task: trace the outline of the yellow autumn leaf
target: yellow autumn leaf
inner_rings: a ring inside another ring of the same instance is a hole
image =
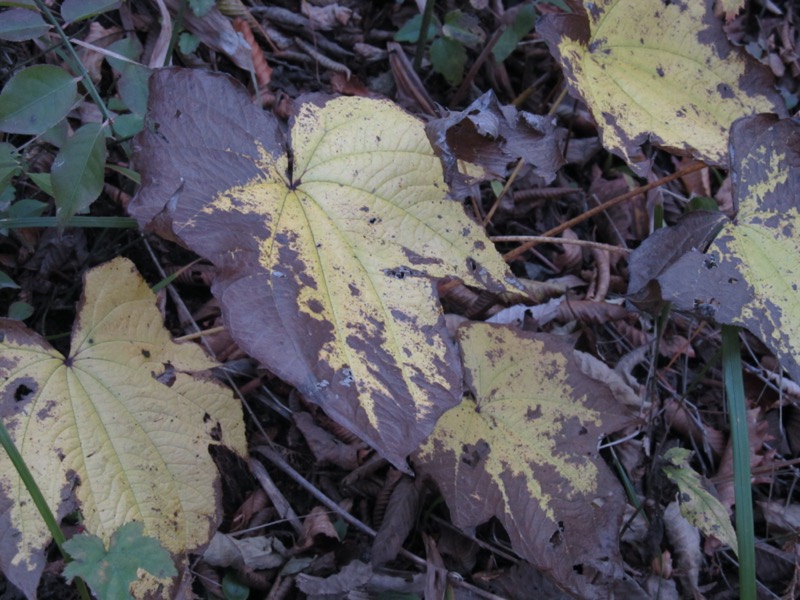
[[[440,418],[432,435],[412,458],[419,473],[436,481],[449,507],[452,520],[459,528],[472,528],[496,516],[505,527],[515,551],[578,598],[603,597],[600,589],[581,573],[588,573],[591,567],[603,563],[612,568],[621,566],[617,539],[624,503],[622,488],[598,454],[599,439],[629,421],[624,408],[618,405],[607,385],[583,374],[570,346],[555,336],[518,331],[510,327],[474,322],[459,328],[458,336],[463,355],[467,384],[472,394]]]
[[[244,90],[223,77],[185,69],[156,72],[151,80],[150,117],[152,124],[140,137],[136,161],[144,184],[128,210],[143,224],[154,224],[163,235],[173,236],[215,264],[220,272],[211,290],[220,299],[225,322],[238,344],[334,419],[366,441],[397,466],[406,470],[405,458],[430,433],[439,415],[458,402],[462,372],[435,291],[435,277],[456,276],[471,285],[499,292],[517,284],[480,226],[466,215],[461,204],[448,199],[441,165],[425,134],[423,123],[388,101],[352,97],[324,98],[313,96],[300,103],[284,143],[275,119],[253,105]]]
[[[661,0],[601,0],[585,4],[584,14],[556,15],[546,18],[539,29],[560,60],[571,90],[585,101],[599,125],[604,145],[635,167],[644,159],[640,146],[649,140],[654,144],[696,157],[710,164],[727,166],[728,127],[738,118],[761,112],[785,113],[784,103],[771,86],[772,80],[768,70],[732,46],[724,33],[721,20],[714,16],[713,1],[665,2]]]
[[[703,318],[712,319],[719,323],[742,326],[762,340],[774,353],[791,377],[800,380],[800,216],[798,200],[800,190],[800,147],[787,141],[800,139],[800,125],[793,119],[779,119],[773,115],[760,115],[736,121],[732,129],[731,138],[734,178],[734,198],[738,201],[739,209],[736,220],[726,223],[706,253],[688,252],[657,278],[663,298],[682,310],[697,310]]]
[[[221,443],[242,455],[247,454],[241,408],[227,388],[198,374],[215,366],[197,345],[172,343],[155,303],[155,298],[130,261],[120,258],[88,271],[68,356],[63,356],[38,335],[15,321],[0,321],[0,409],[4,422],[52,510],[60,517],[72,510],[76,499],[88,531],[108,542],[116,529],[129,521],[143,522],[145,535],[158,538],[180,564],[187,553],[207,543],[219,520],[218,473],[207,446]],[[0,566],[5,574],[32,599],[44,564],[44,554],[50,535],[6,454],[0,455],[0,507],[4,516],[0,523]]]

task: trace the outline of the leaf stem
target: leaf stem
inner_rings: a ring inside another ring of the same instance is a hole
[[[64,550],[63,545],[66,540],[62,531],[33,476],[10,435],[2,420],[0,420],[0,444],[5,450],[31,497],[36,507],[41,515],[61,554],[68,562],[70,559],[69,554]],[[82,600],[90,600],[88,591],[82,579],[76,578],[75,583]]]
[[[426,3],[422,18],[421,26],[414,58],[413,65],[414,71],[419,72],[421,66],[425,45],[427,42],[428,34],[428,30],[432,19],[433,11],[435,4],[435,0],[426,0]]]
[[[736,326],[722,325],[722,355],[724,379],[732,441],[734,468],[735,520],[737,537],[739,568],[739,597],[743,600],[756,600],[755,548],[750,466],[750,449],[739,340],[739,331]]]

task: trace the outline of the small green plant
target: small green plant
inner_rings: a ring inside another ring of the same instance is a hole
[[[442,75],[449,84],[458,85],[462,81],[467,60],[467,49],[479,50],[486,43],[486,35],[477,16],[458,9],[447,12],[441,23],[433,14],[434,0],[428,0],[425,13],[414,16],[394,35],[397,42],[417,43],[417,54],[414,66],[419,67],[426,42],[432,40],[429,51],[430,61],[434,71]],[[534,3],[522,5],[516,12],[510,25],[505,28],[495,43],[491,53],[496,61],[502,62],[511,54],[523,37],[529,33],[534,24],[536,16]]]
[[[124,176],[137,181],[137,175],[130,170],[107,164],[109,141],[126,154],[129,150],[123,142],[141,130],[147,103],[147,80],[150,70],[134,61],[141,55],[141,46],[135,38],[120,39],[103,50],[106,60],[116,76],[115,96],[104,101],[64,28],[118,7],[120,3],[103,0],[80,2],[65,1],[60,8],[60,20],[42,1],[38,0],[22,8],[18,3],[0,2],[14,7],[4,12],[0,27],[0,39],[18,42],[42,38],[44,44],[52,44],[43,36],[53,29],[62,42],[52,50],[65,66],[37,65],[21,68],[10,77],[0,93],[0,133],[7,134],[6,140],[0,143],[0,235],[7,235],[9,229],[21,227],[45,227],[75,225],[101,227],[129,227],[134,224],[128,219],[74,216],[87,211],[103,190],[106,168],[114,168]],[[99,110],[101,122],[83,122],[72,132],[67,119],[80,104],[84,96],[88,96]],[[13,318],[25,318],[31,314],[23,302],[7,315]],[[51,165],[42,167],[36,155],[54,153],[55,157]],[[16,282],[6,274],[0,274],[0,287],[16,287]],[[48,217],[51,206],[38,197],[52,196],[56,217]]]

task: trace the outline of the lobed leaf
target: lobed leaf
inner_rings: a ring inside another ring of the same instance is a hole
[[[211,289],[221,302],[225,322],[235,340],[246,351],[405,471],[405,457],[429,434],[440,414],[458,402],[461,377],[459,359],[449,339],[431,278],[455,275],[471,285],[498,291],[517,284],[483,232],[456,203],[447,199],[442,169],[427,140],[422,123],[389,102],[362,98],[306,99],[293,121],[287,149],[276,121],[252,104],[244,90],[225,76],[176,69],[157,71],[151,79],[149,124],[139,139],[135,159],[144,184],[128,208],[143,226],[151,222],[162,234],[176,238],[217,265],[219,274]]]
[[[728,129],[737,118],[761,112],[786,113],[782,99],[772,88],[772,77],[768,70],[730,44],[719,19],[714,16],[712,0],[684,2],[664,2],[660,0],[602,0],[581,6],[575,1],[576,14],[550,15],[543,19],[539,31],[560,61],[572,92],[585,101],[600,127],[604,146],[641,171],[644,158],[640,147],[648,141],[681,153],[689,154],[711,164],[727,167]]]
[[[215,366],[197,345],[175,345],[162,325],[155,298],[129,261],[120,257],[87,273],[69,355],[64,357],[39,336],[15,321],[0,320],[0,415],[57,519],[74,509],[72,498],[78,499],[86,528],[107,543],[116,529],[130,520],[142,521],[146,535],[157,537],[178,561],[207,542],[219,516],[216,467],[208,452],[209,444],[226,444],[244,456],[246,445],[240,407],[227,388],[196,374]],[[0,456],[0,569],[30,598],[34,598],[50,536],[7,456]]]
[[[617,538],[625,502],[621,486],[597,453],[600,436],[618,429],[629,420],[605,384],[583,375],[570,347],[554,336],[528,333],[503,326],[475,322],[459,327],[458,336],[471,395],[441,417],[432,435],[412,458],[419,473],[435,480],[447,503],[455,526],[470,529],[496,516],[505,527],[515,551],[571,593],[583,598],[605,597],[601,588],[592,583],[592,569],[619,569],[620,560]]]
[[[107,550],[100,537],[85,533],[73,537],[64,544],[64,548],[68,551],[72,560],[65,566],[64,575],[68,582],[75,577],[80,577],[89,585],[96,597],[116,600],[133,599],[130,589],[131,584],[139,579],[138,571],[141,569],[158,578],[176,577],[177,572],[169,554],[156,539],[143,535],[143,525],[139,522],[130,522],[123,525],[113,533]]]

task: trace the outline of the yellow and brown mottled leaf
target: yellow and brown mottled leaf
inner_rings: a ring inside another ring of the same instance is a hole
[[[600,0],[584,5],[572,1],[576,13],[547,16],[538,29],[560,61],[572,92],[584,100],[599,124],[604,145],[637,168],[644,158],[640,147],[647,141],[672,150],[697,157],[710,164],[728,166],[727,146],[729,126],[738,118],[761,112],[786,113],[784,103],[771,87],[772,79],[768,70],[730,44],[713,9],[714,0],[664,2],[660,0]]]
[[[196,344],[175,345],[162,324],[154,296],[128,259],[118,258],[87,273],[70,352],[66,358],[19,322],[0,319],[0,415],[51,508],[59,517],[74,509],[73,497],[78,501],[86,529],[107,542],[118,527],[130,521],[142,521],[146,535],[157,537],[180,563],[187,553],[206,544],[219,519],[218,474],[207,449],[210,444],[225,444],[244,456],[247,452],[240,406],[228,389],[196,374],[215,366]],[[31,599],[35,595],[50,535],[6,453],[0,453],[0,564],[4,573]]]
[[[625,499],[620,485],[598,454],[600,436],[620,428],[628,419],[606,385],[583,375],[569,345],[552,335],[523,332],[505,326],[475,323],[462,325],[457,332],[471,395],[441,417],[433,433],[412,459],[418,471],[436,482],[447,502],[454,524],[465,529],[497,517],[507,530],[515,551],[570,592],[584,598],[603,597],[602,591],[591,584],[588,574],[601,563],[613,569],[619,566],[618,535]]]
[[[164,70],[151,79],[149,125],[138,141],[136,160],[144,184],[129,210],[143,224],[152,223],[162,234],[175,237],[220,268],[212,292],[220,299],[226,324],[240,346],[403,469],[405,458],[430,432],[439,415],[459,401],[461,376],[459,358],[449,339],[431,278],[453,275],[472,285],[502,291],[513,280],[482,230],[448,197],[441,166],[425,135],[423,124],[390,102],[361,98],[307,98],[299,104],[286,143],[275,120],[250,103],[244,90],[225,77],[188,70]]]
[[[775,353],[784,369],[796,380],[800,379],[800,226],[800,124],[793,119],[780,120],[773,115],[760,115],[735,122],[731,135],[731,153],[734,158],[733,165],[734,197],[739,209],[736,220],[725,225],[706,253],[692,252],[685,255],[671,268],[658,277],[662,296],[680,309],[698,311],[702,317],[721,323],[742,326],[758,337]]]

